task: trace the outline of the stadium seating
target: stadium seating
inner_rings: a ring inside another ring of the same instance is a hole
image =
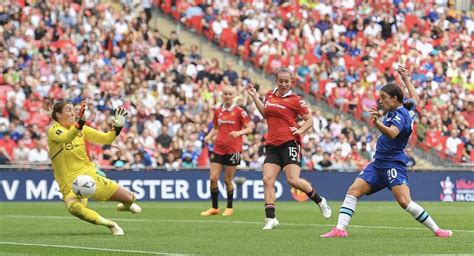
[[[474,28],[467,26],[466,20],[473,19],[469,15],[453,11],[447,7],[430,2],[422,5],[411,5],[405,2],[388,4],[375,1],[365,2],[359,5],[351,5],[351,0],[344,4],[340,3],[328,6],[323,3],[311,4],[294,0],[280,4],[273,2],[265,2],[265,8],[258,11],[267,19],[260,19],[258,26],[251,29],[261,42],[257,48],[248,47],[255,41],[249,41],[245,46],[245,54],[241,55],[243,61],[251,61],[255,67],[262,68],[268,75],[273,73],[272,63],[278,57],[287,65],[287,57],[274,54],[263,53],[259,50],[273,40],[283,40],[286,44],[296,39],[300,47],[299,51],[313,68],[317,65],[327,65],[332,67],[334,76],[319,81],[319,90],[311,92],[309,79],[300,84],[303,90],[319,99],[323,99],[331,106],[335,106],[335,89],[325,92],[326,81],[341,81],[340,73],[354,67],[359,76],[358,83],[363,82],[370,87],[363,88],[367,91],[374,90],[389,77],[396,77],[391,63],[404,62],[413,74],[413,79],[417,87],[427,91],[422,96],[417,112],[431,117],[433,123],[441,115],[432,108],[433,97],[428,96],[436,94],[436,87],[444,87],[469,97],[461,98],[456,109],[449,112],[452,125],[460,129],[462,137],[467,137],[468,128],[473,127],[474,119],[469,113],[468,106],[474,102],[474,80],[471,61],[467,60],[466,65],[457,65],[450,74],[446,67],[453,67],[453,58],[443,54],[442,49],[461,45],[463,41],[468,44],[474,37]],[[241,23],[234,27],[241,29],[244,25],[249,26],[254,20],[247,10],[258,8],[257,3],[247,2],[239,2],[242,6],[240,16]],[[317,49],[328,45],[332,42],[337,42],[340,48],[344,47],[344,53],[340,52],[334,55]],[[282,38],[280,34],[262,34],[263,26],[275,30],[280,23],[289,36]],[[219,47],[228,47],[238,40],[235,35],[223,34],[219,43]],[[472,48],[457,47],[455,51],[458,56],[456,62],[461,62],[466,53],[472,54]],[[321,38],[316,40],[311,37],[318,35],[308,35],[304,27],[309,24],[316,24],[315,28]],[[353,57],[346,52],[353,41],[360,47],[360,55]],[[442,148],[449,133],[438,131],[436,138]],[[227,18],[230,8],[214,9],[215,13]],[[436,66],[445,65],[442,75],[434,75]],[[355,118],[361,119],[361,109],[357,107],[353,113]],[[418,144],[415,140],[411,140],[413,145],[432,150],[431,146]],[[328,13],[327,27],[323,29],[321,20]],[[461,120],[456,118],[455,111],[460,111],[465,118]],[[466,74],[467,80],[461,80],[453,74]],[[373,44],[381,44],[378,52],[372,52]],[[368,8],[373,11],[370,17],[361,10]],[[391,16],[385,13],[388,8],[397,11]],[[344,103],[340,109],[348,113],[348,105]],[[374,23],[377,29],[370,31],[370,23]],[[441,113],[449,104],[448,102],[439,109]],[[440,150],[438,156],[445,158],[444,151]],[[344,41],[338,41],[337,37],[346,36]],[[385,31],[381,30],[388,24],[393,24]],[[360,103],[363,99],[360,95],[356,97]],[[458,157],[451,157],[451,161],[458,161]],[[348,14],[342,19],[342,13]],[[364,20],[360,25],[357,20]],[[371,71],[370,66],[377,68]],[[448,99],[446,95],[438,95]],[[304,47],[306,52],[300,52]],[[415,62],[421,65],[411,65]],[[333,13],[326,11],[333,9]],[[358,19],[353,15],[357,13]],[[458,122],[469,124],[467,126]],[[471,96],[472,100],[466,100]],[[341,32],[337,34],[336,29]]]
[[[25,163],[25,154],[37,145],[45,149],[45,131],[49,122],[49,109],[56,100],[67,99],[75,103],[87,98],[94,112],[90,125],[104,131],[110,129],[107,118],[112,109],[122,105],[130,111],[130,118],[121,137],[116,140],[114,147],[88,145],[91,159],[102,167],[133,168],[140,166],[180,166],[185,147],[192,151],[194,165],[198,167],[208,167],[208,147],[202,141],[207,130],[212,116],[208,111],[218,106],[222,87],[226,82],[217,60],[201,58],[188,50],[191,44],[179,42],[179,37],[174,39],[147,24],[146,15],[139,6],[115,2],[97,5],[93,3],[83,6],[66,2],[58,3],[69,15],[58,13],[53,4],[48,2],[45,7],[34,4],[20,3],[18,8],[9,8],[2,29],[6,40],[0,44],[3,56],[0,62],[3,71],[0,78],[0,149],[10,145],[24,145],[9,155],[9,164]],[[308,154],[302,158],[306,168],[317,169],[321,156],[316,152],[323,137],[330,136],[328,149],[335,168],[357,168],[370,160],[375,148],[375,135],[361,133],[362,127],[346,127],[339,118],[314,111],[317,132],[306,134],[303,139],[304,147]],[[269,56],[257,52],[266,42],[257,47],[252,39],[246,39],[239,48],[238,31],[230,27],[223,30],[221,36],[217,39],[211,25],[208,30],[202,27],[202,15],[185,20],[185,25],[225,48],[271,73],[276,65],[292,65],[296,69],[305,59],[311,64],[328,65],[331,55],[316,56],[307,38],[295,37],[296,45],[287,40],[282,43],[287,47],[293,47],[283,59],[274,54]],[[261,166],[265,133],[265,125],[251,104],[247,104],[245,97],[239,97],[239,103],[245,106],[256,126],[254,133],[245,139],[242,166]],[[336,107],[336,89],[329,89],[338,77],[346,76],[343,66],[339,66],[340,71],[329,72],[325,70],[303,78],[302,88],[320,100],[324,100]],[[335,152],[340,146],[339,134],[332,134],[331,126],[354,128],[356,136],[348,142],[356,146],[357,151],[343,163]],[[278,8],[278,13],[291,27],[288,38],[296,33],[296,24],[306,17],[301,9],[291,5]],[[186,10],[186,2],[155,1],[159,8],[178,22]],[[343,112],[353,113],[358,120],[364,118],[362,104],[356,104],[353,109],[348,102],[354,101],[361,102],[367,91],[357,92],[355,98],[348,97],[340,107]],[[429,149],[440,147],[440,154],[445,145],[439,145],[444,135],[438,130],[429,140]],[[372,76],[363,76],[364,69],[358,70],[360,88],[379,85],[367,81]],[[347,65],[362,68],[362,59],[353,59],[346,54],[343,58]],[[235,81],[238,91],[243,91],[244,84],[253,78],[239,76]],[[418,108],[425,109],[440,102],[427,101],[431,97],[426,96]],[[315,21],[319,21],[319,11],[311,10]],[[363,38],[363,33],[358,33],[358,39],[365,44],[370,41]],[[90,16],[95,16],[96,24],[91,24]],[[310,75],[314,73],[315,65],[310,65]],[[437,115],[431,112],[427,114],[435,120]],[[251,2],[241,2],[246,7],[251,6]],[[288,17],[288,13],[294,13],[296,17]],[[20,29],[15,29],[14,24],[20,25]],[[467,119],[471,114],[462,113]],[[430,70],[434,69],[429,65],[425,65]]]

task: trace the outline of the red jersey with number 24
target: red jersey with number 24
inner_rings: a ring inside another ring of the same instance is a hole
[[[235,138],[231,137],[230,134],[233,131],[239,131],[250,121],[248,116],[246,112],[241,108],[233,104],[230,108],[226,108],[222,105],[221,107],[215,110],[214,115],[213,121],[214,129],[218,129],[216,140],[214,146],[214,151],[216,154],[223,155],[227,154],[238,153],[242,151],[242,136]]]
[[[278,146],[290,141],[297,141],[298,144],[301,144],[301,137],[298,135],[293,135],[289,127],[294,127],[299,128],[297,121],[298,116],[302,116],[310,112],[305,103],[300,96],[293,94],[291,90],[282,97],[277,96],[276,93],[277,89],[274,90],[270,91],[265,95],[264,104],[264,111],[268,126],[268,137],[266,143],[267,145]]]

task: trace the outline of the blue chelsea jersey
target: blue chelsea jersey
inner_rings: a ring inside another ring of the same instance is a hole
[[[394,111],[386,113],[383,122],[385,126],[389,127],[393,125],[397,127],[400,132],[393,140],[382,134],[377,141],[376,147],[375,160],[403,162],[405,165],[408,161],[408,156],[403,152],[406,146],[413,129],[413,124],[415,116],[415,111],[416,106],[414,101],[410,99],[412,105],[410,109],[408,109],[404,106],[400,106]]]

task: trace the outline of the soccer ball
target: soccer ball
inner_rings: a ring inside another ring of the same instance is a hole
[[[96,188],[96,183],[94,179],[91,176],[87,175],[80,175],[75,178],[75,179],[72,184],[72,189],[75,194],[80,198],[88,198],[92,196],[95,192]]]

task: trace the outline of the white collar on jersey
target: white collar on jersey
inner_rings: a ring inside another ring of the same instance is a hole
[[[282,96],[283,98],[286,97],[291,96],[293,94],[291,88],[286,94]],[[273,94],[275,94],[277,92],[278,88],[278,87],[274,89],[272,93]]]
[[[234,107],[237,105],[233,104],[228,108],[225,108],[225,106],[226,105],[222,104],[222,109],[223,111],[227,111],[231,112],[234,108]]]

